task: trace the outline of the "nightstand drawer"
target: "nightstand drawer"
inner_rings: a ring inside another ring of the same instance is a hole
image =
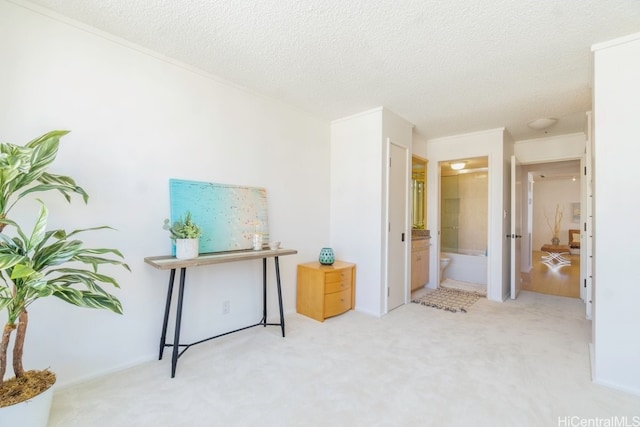
[[[350,288],[352,281],[352,269],[344,269],[344,270],[328,273],[326,274],[325,279],[325,294],[327,294],[342,291]]]
[[[325,307],[324,318],[329,317],[337,315],[343,313],[347,311],[351,308],[351,292],[349,288],[345,290],[340,292],[336,292],[329,294],[325,295]]]
[[[329,272],[326,273],[325,277],[325,281],[327,284],[337,282],[342,282],[351,283],[351,276],[352,268],[345,268],[340,270]]]

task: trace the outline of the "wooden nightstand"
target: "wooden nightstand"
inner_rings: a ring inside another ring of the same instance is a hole
[[[333,265],[323,265],[318,262],[299,264],[297,268],[297,312],[322,322],[327,318],[340,314],[354,308],[355,304],[355,264],[336,260]]]

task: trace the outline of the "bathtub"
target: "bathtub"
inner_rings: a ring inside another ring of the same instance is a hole
[[[445,278],[474,283],[483,285],[487,285],[488,268],[487,257],[484,251],[459,249],[457,253],[443,251],[440,255],[450,258],[451,262],[444,273]]]

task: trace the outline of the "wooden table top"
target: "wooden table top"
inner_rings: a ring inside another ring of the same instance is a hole
[[[569,252],[569,246],[567,245],[558,245],[546,244],[542,246],[541,251],[546,252],[552,252],[556,253],[563,252]]]
[[[284,249],[279,249],[247,250],[200,254],[197,258],[189,259],[178,259],[173,256],[156,256],[143,258],[146,263],[160,270],[166,270],[207,265],[221,263],[255,259],[275,257],[296,254],[298,250],[290,249]]]

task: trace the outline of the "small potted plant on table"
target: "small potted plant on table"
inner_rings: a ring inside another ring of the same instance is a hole
[[[175,241],[176,247],[176,258],[181,259],[188,259],[197,258],[199,253],[199,238],[202,234],[202,230],[193,220],[190,211],[186,211],[184,218],[180,218],[171,225],[169,219],[165,219],[163,228],[169,231],[171,239]]]

